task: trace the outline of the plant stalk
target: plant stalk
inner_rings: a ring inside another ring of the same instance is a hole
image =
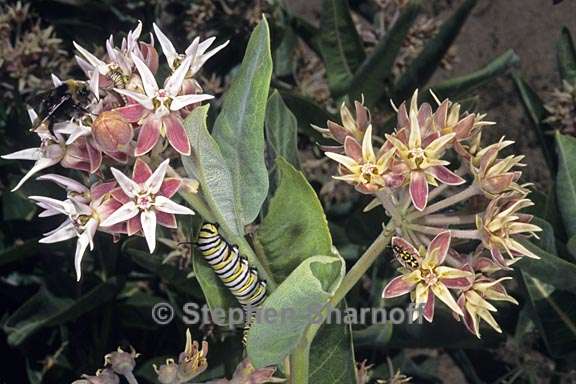
[[[308,384],[309,374],[309,355],[311,343],[312,339],[309,339],[305,336],[300,342],[290,357],[290,384]]]

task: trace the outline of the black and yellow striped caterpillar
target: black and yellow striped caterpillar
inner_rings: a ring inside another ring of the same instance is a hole
[[[253,310],[262,304],[266,297],[266,281],[259,278],[257,270],[251,267],[246,257],[240,255],[237,247],[228,243],[219,233],[217,225],[210,223],[204,223],[200,230],[197,245],[203,256],[228,289],[229,289],[245,310],[253,314]],[[253,319],[246,321],[244,340],[245,344],[246,333]]]

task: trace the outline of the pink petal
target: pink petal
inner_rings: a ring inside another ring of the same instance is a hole
[[[421,211],[426,207],[428,196],[428,185],[425,174],[421,171],[412,171],[410,177],[410,194],[413,204],[415,208]]]
[[[454,132],[456,133],[456,139],[463,139],[469,137],[475,121],[475,116],[474,114],[470,114],[458,122],[454,128]]]
[[[117,185],[115,181],[111,181],[109,182],[103,182],[95,184],[91,186],[90,191],[91,197],[93,200],[97,200],[105,194],[111,192],[116,186]]]
[[[493,246],[490,250],[491,255],[494,261],[499,267],[503,269],[510,270],[512,269],[507,264],[501,252],[498,248],[494,247]]]
[[[441,265],[444,261],[446,257],[450,244],[451,239],[451,235],[450,231],[444,231],[435,236],[433,240],[429,243],[427,254],[434,257],[434,259],[430,261],[435,265]]]
[[[410,125],[410,120],[407,111],[405,102],[403,102],[398,109],[397,116],[397,125],[398,129],[404,128]]]
[[[358,141],[354,138],[351,136],[347,136],[344,142],[344,146],[345,154],[353,159],[358,163],[362,162],[362,147]]]
[[[86,147],[89,159],[90,165],[90,173],[92,174],[96,172],[100,167],[102,160],[102,153],[91,145],[87,144],[86,143]]]
[[[449,101],[448,100],[444,100],[437,109],[435,113],[434,120],[435,120],[436,128],[441,130],[445,128],[445,126],[447,118],[447,114],[449,105]]]
[[[435,297],[432,291],[433,290],[428,290],[428,297],[423,309],[423,316],[428,322],[432,322],[433,321],[434,313],[435,301]]]
[[[149,152],[157,143],[160,137],[161,120],[156,119],[151,116],[146,119],[142,127],[141,127],[137,141],[135,152],[135,156],[141,156]]]
[[[98,207],[98,214],[100,215],[100,219],[103,221],[104,220],[124,204],[113,199],[108,199]]]
[[[127,163],[128,157],[127,153],[121,152],[115,152],[103,151],[106,155],[110,157],[116,161],[123,164]]]
[[[130,200],[130,199],[119,186],[110,191],[112,197],[117,201],[123,204],[124,204]]]
[[[181,179],[177,178],[165,178],[162,184],[160,189],[159,194],[168,198],[170,198],[175,195],[177,191],[178,191],[182,184],[182,183]]]
[[[151,169],[148,165],[147,163],[142,160],[137,158],[135,162],[133,170],[132,179],[136,182],[141,184],[145,182],[152,174],[153,173]]]
[[[402,275],[394,278],[387,284],[383,291],[382,298],[392,298],[396,297],[401,296],[412,291],[415,285],[408,282],[404,279],[404,275]]]
[[[444,166],[435,166],[430,168],[429,172],[437,179],[441,181],[442,183],[450,185],[459,185],[465,183],[465,179],[462,178],[454,173],[450,170]]]
[[[140,218],[139,216],[136,216],[127,221],[127,232],[128,236],[132,236],[137,233],[142,229]]]
[[[190,144],[184,128],[180,119],[175,116],[171,114],[163,119],[163,121],[166,131],[166,135],[172,147],[178,151],[181,154],[188,156],[191,152]]]
[[[470,278],[463,277],[461,278],[455,278],[441,279],[441,281],[445,286],[449,288],[460,289],[466,289],[472,286],[472,282]]]
[[[156,213],[156,217],[159,224],[165,227],[170,228],[177,228],[177,223],[176,218],[174,214],[157,211]]]
[[[135,104],[130,104],[113,110],[119,112],[122,117],[127,121],[131,123],[135,123],[139,121],[144,115],[147,110],[141,105],[137,103],[133,103]]]

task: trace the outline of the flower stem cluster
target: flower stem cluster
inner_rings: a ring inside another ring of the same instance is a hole
[[[485,115],[462,113],[460,105],[449,100],[439,101],[435,96],[437,109],[426,103],[418,105],[418,94],[416,90],[409,104],[403,103],[397,108],[397,126],[394,132],[379,138],[374,136],[368,112],[356,104],[356,119],[344,113],[342,125],[330,121],[322,133],[343,145],[325,148],[326,156],[339,163],[339,174],[333,178],[352,184],[360,192],[375,197],[366,210],[382,206],[391,220],[385,228],[394,230],[391,243],[401,274],[390,281],[383,291],[384,299],[410,294],[411,300],[423,306],[423,318],[433,322],[436,297],[445,304],[457,318],[463,320],[468,330],[480,338],[479,323],[482,319],[496,331],[502,332],[492,314],[497,309],[489,301],[517,302],[506,293],[502,283],[512,278],[501,276],[510,271],[512,264],[523,257],[539,258],[524,245],[522,240],[542,230],[531,222],[532,216],[520,211],[533,205],[528,196],[527,185],[519,184],[523,156],[502,156],[501,152],[514,142],[503,140],[483,147],[481,140],[483,128],[494,123],[483,121]],[[374,150],[374,142],[378,142],[378,150]]]

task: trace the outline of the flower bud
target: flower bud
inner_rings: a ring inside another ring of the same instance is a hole
[[[156,373],[158,381],[162,384],[172,384],[176,382],[177,373],[178,369],[178,365],[174,361],[173,359],[167,359],[165,364],[162,364],[159,368],[155,365],[153,366]]]
[[[145,63],[152,73],[154,74],[157,72],[159,65],[159,56],[157,51],[154,47],[153,43],[148,43],[140,42],[140,49],[142,53]]]
[[[92,133],[95,140],[102,150],[106,152],[124,152],[131,141],[133,137],[133,128],[118,112],[110,111],[105,111],[100,114],[94,122],[92,126]]]
[[[105,356],[105,361],[106,365],[109,365],[112,370],[118,374],[122,375],[126,375],[132,372],[136,364],[135,359],[140,355],[133,350],[129,353],[124,351],[119,347],[118,350],[109,354]]]

